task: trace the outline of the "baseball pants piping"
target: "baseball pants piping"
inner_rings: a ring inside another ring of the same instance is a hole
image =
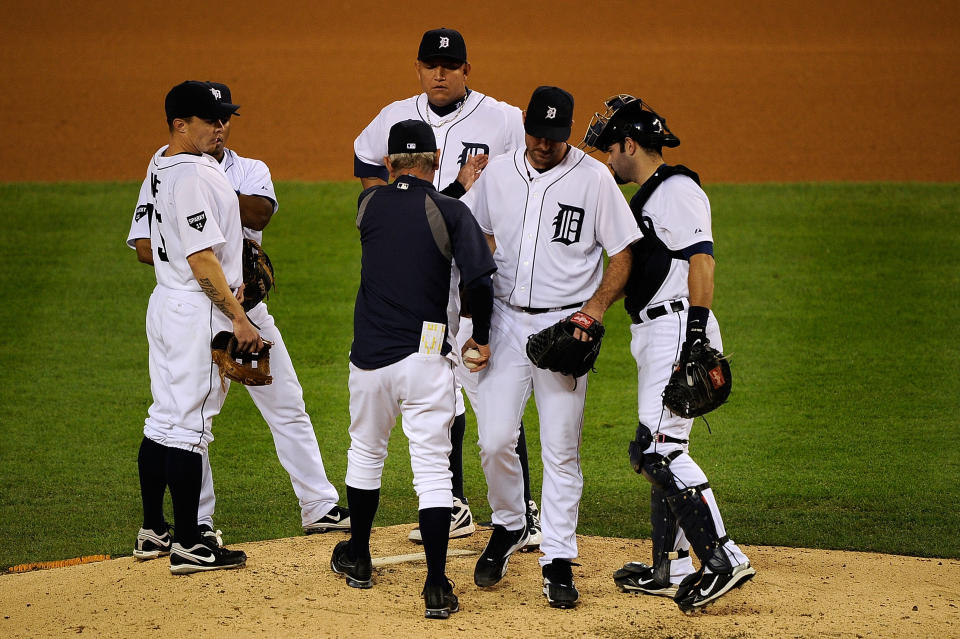
[[[540,564],[544,565],[556,558],[571,560],[578,556],[576,531],[583,480],[579,456],[584,405],[587,387],[587,375],[576,379],[534,367],[526,356],[525,348],[527,337],[565,318],[571,311],[559,311],[533,315],[514,310],[496,299],[491,329],[491,358],[487,368],[479,373],[479,438],[482,465],[488,486],[488,501],[493,512],[492,522],[511,530],[522,528],[525,522],[522,470],[516,450],[520,421],[530,394],[534,395],[541,422],[550,426],[540,430],[543,477],[541,512],[542,536]]]
[[[631,326],[631,351],[637,363],[638,373],[638,419],[655,434],[659,433],[678,439],[689,439],[694,420],[678,417],[662,406],[662,392],[669,379],[685,338],[687,311],[685,310]],[[707,483],[707,476],[689,454],[689,444],[663,443],[653,442],[644,453],[656,453],[665,456],[678,449],[685,451],[670,463],[670,468],[680,489]],[[727,534],[712,488],[703,491],[719,536]],[[722,351],[722,341],[717,321],[711,312],[707,326],[707,336],[712,346]],[[723,548],[733,565],[745,563],[749,560],[733,541],[727,541]],[[693,571],[692,561],[686,558],[671,565],[671,579],[682,576],[678,571],[685,570]],[[678,532],[674,550],[689,549],[690,545],[682,530]]]
[[[265,304],[261,302],[247,313],[250,320],[259,327],[262,338],[273,342],[270,352],[270,366],[273,383],[269,385],[245,387],[271,431],[279,461],[290,477],[291,483],[300,505],[302,524],[306,525],[316,521],[325,515],[337,504],[339,497],[337,490],[327,478],[314,428],[305,408],[302,389],[280,331]],[[216,498],[208,454],[204,454],[203,477],[198,523],[212,526]]]
[[[160,444],[203,454],[212,440],[212,420],[220,411],[226,394],[221,386],[218,369],[211,359],[210,343],[213,335],[221,330],[229,330],[231,325],[202,292],[176,290],[158,285],[150,296],[146,318],[146,328],[149,350],[149,368],[153,400],[144,424],[144,436]]]

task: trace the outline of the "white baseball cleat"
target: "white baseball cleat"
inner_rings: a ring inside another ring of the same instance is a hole
[[[467,502],[463,501],[454,496],[451,514],[451,521],[449,537],[451,539],[465,537],[470,535],[475,532],[476,528],[473,517]],[[422,543],[422,536],[419,527],[415,527],[408,535],[408,539],[417,543]]]

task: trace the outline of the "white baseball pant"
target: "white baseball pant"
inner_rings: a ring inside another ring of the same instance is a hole
[[[572,560],[578,556],[576,536],[578,509],[583,487],[579,453],[587,382],[587,374],[577,379],[538,368],[531,363],[526,354],[527,337],[561,320],[574,311],[564,310],[533,315],[512,308],[499,300],[495,300],[491,331],[491,358],[487,368],[479,373],[479,438],[482,465],[488,486],[488,501],[493,511],[492,522],[512,531],[524,526],[526,512],[521,465],[516,451],[520,423],[528,398],[533,392],[541,423],[551,425],[540,430],[543,471],[541,518],[543,536],[540,562],[543,566],[556,558]]]
[[[213,335],[222,330],[231,330],[230,322],[202,292],[177,290],[157,285],[151,295],[146,314],[146,327],[149,349],[149,370],[153,400],[144,424],[144,436],[160,444],[203,454],[213,439],[212,418],[220,412],[226,394],[221,385],[217,366],[212,362],[210,345]]]
[[[451,508],[453,504],[451,472],[449,466],[449,457],[451,449],[450,430],[455,414],[455,384],[452,359],[440,355],[413,353],[401,361],[378,369],[363,370],[350,363],[349,383],[351,423],[350,427],[351,445],[347,453],[346,485],[363,490],[379,490],[391,432],[400,414],[402,429],[408,439],[414,489],[419,499],[419,509],[436,508]]]
[[[247,313],[250,320],[259,327],[262,338],[273,342],[270,352],[270,367],[273,381],[271,385],[245,387],[272,432],[279,462],[288,473],[301,509],[302,524],[306,525],[316,521],[325,515],[337,504],[339,497],[337,490],[327,478],[314,428],[305,408],[302,389],[281,334],[265,303],[261,302]],[[198,523],[212,526],[215,503],[215,495],[208,457],[205,453],[203,478]]]
[[[683,310],[640,323],[631,325],[631,351],[637,363],[638,373],[638,419],[655,434],[660,433],[676,439],[688,440],[694,420],[678,417],[662,406],[662,393],[669,379],[685,338],[687,311]],[[696,486],[707,482],[706,475],[689,454],[689,444],[661,443],[654,441],[644,453],[656,453],[665,456],[678,449],[685,451],[669,465],[679,488]],[[711,512],[718,534],[721,538],[727,533],[711,487],[702,492]],[[691,558],[672,562],[671,579],[676,582],[694,571]],[[711,312],[706,332],[712,346],[722,352],[722,341],[717,321]],[[723,547],[733,566],[748,562],[747,558],[733,541],[728,541]],[[674,549],[689,549],[690,544],[680,529]]]

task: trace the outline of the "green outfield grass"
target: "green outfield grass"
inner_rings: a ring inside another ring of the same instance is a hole
[[[734,387],[730,402],[710,417],[712,436],[698,419],[690,449],[712,481],[731,536],[741,543],[865,550],[927,556],[960,557],[960,427],[957,375],[960,347],[953,334],[960,293],[960,185],[950,184],[708,185],[713,204],[717,262],[716,311],[733,364]],[[98,553],[129,554],[141,518],[136,459],[143,418],[150,401],[144,314],[154,275],[124,245],[138,184],[0,184],[3,234],[0,238],[0,326],[0,566]],[[267,231],[265,244],[277,268],[278,287],[269,304],[295,361],[330,477],[343,495],[348,426],[347,357],[352,335],[352,309],[359,273],[359,246],[354,225],[357,185],[279,183],[281,210]],[[588,395],[582,459],[586,484],[579,527],[582,534],[633,537],[648,535],[648,485],[630,469],[625,449],[636,425],[636,380],[625,316],[619,303],[607,314],[608,335]],[[211,455],[218,492],[217,523],[230,543],[300,534],[299,508],[267,428],[243,388],[235,385],[215,426]],[[376,525],[415,521],[416,509],[405,437],[395,430]],[[489,518],[472,417],[465,448],[468,497],[479,520]],[[536,487],[541,476],[533,403],[527,417]]]

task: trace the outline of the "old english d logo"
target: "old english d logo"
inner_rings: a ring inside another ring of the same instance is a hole
[[[187,221],[188,225],[198,231],[202,232],[205,226],[206,220],[207,219],[204,210],[198,213],[187,217]]]
[[[560,210],[553,220],[554,236],[551,241],[558,242],[569,245],[579,241],[584,217],[585,213],[584,209],[561,203],[559,203]]]
[[[467,142],[462,142],[463,148],[458,160],[458,165],[463,166],[469,158],[476,155],[485,154],[490,155],[489,146],[483,143]]]

